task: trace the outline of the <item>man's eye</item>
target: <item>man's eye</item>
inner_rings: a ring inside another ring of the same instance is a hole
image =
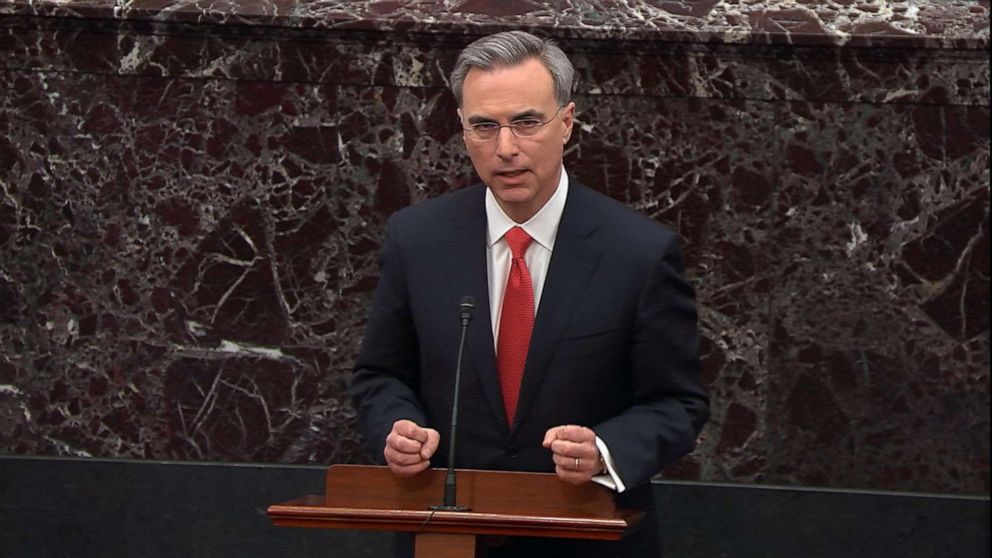
[[[478,132],[488,132],[496,130],[499,126],[495,123],[478,123],[471,125],[473,129]]]
[[[530,129],[535,128],[541,125],[543,123],[539,120],[533,119],[516,120],[512,124],[515,128],[520,129]]]

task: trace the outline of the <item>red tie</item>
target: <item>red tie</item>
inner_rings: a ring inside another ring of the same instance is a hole
[[[534,298],[530,274],[523,257],[532,239],[521,227],[513,227],[504,236],[511,250],[512,258],[502,305],[497,345],[497,364],[507,420],[512,425],[516,410],[534,319]]]

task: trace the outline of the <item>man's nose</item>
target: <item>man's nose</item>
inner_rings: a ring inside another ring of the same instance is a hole
[[[518,151],[517,137],[509,127],[502,127],[498,130],[496,140],[496,155],[502,158],[508,158],[516,155]]]

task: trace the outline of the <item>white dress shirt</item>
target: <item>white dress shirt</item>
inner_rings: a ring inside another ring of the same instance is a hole
[[[531,276],[535,311],[539,311],[541,297],[552,255],[555,241],[568,193],[568,176],[562,167],[558,185],[553,195],[537,213],[524,223],[517,223],[505,214],[490,190],[486,189],[485,202],[488,229],[487,242],[487,265],[492,328],[494,343],[498,342],[499,323],[504,293],[512,259],[512,253],[504,237],[505,233],[515,226],[520,226],[533,240],[523,257]],[[595,441],[606,465],[608,474],[596,476],[591,480],[622,493],[626,487],[618,475],[606,444],[597,436]]]

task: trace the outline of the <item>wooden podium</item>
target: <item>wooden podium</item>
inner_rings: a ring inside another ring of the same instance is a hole
[[[402,531],[415,533],[415,557],[420,558],[473,558],[476,554],[476,536],[493,535],[619,540],[628,528],[642,516],[641,512],[616,509],[610,490],[592,483],[575,487],[561,481],[553,474],[457,470],[457,504],[471,509],[465,512],[433,511],[428,508],[442,501],[445,470],[430,470],[411,478],[397,478],[386,467],[351,465],[334,465],[327,469],[325,494],[305,496],[268,507],[268,514],[276,526],[293,527]]]

